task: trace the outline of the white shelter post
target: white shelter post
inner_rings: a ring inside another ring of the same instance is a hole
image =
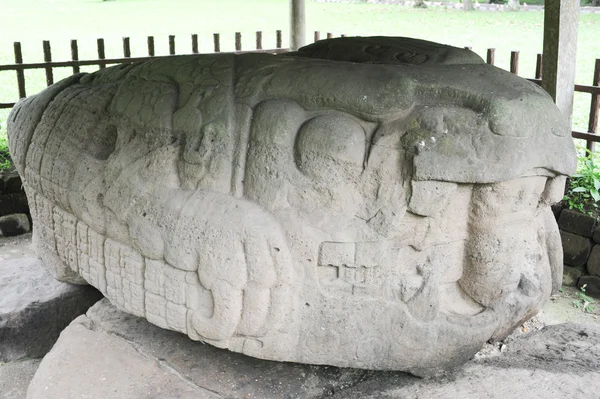
[[[572,121],[574,87],[575,81],[578,24],[580,0],[546,0],[545,4],[542,79],[542,86],[553,98],[558,107],[568,119],[570,125]]]
[[[306,25],[305,4],[305,0],[290,0],[291,10],[291,18],[290,41],[290,50],[294,51],[306,44]]]

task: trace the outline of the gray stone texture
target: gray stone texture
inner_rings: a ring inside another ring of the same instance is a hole
[[[31,226],[28,215],[24,213],[16,213],[10,215],[0,216],[0,235],[7,236],[11,236],[23,234],[28,232],[31,230]]]
[[[92,287],[86,286],[78,286],[57,281],[51,277],[42,265],[39,259],[31,257],[3,260],[0,264],[0,363],[20,359],[41,357],[45,355],[56,341],[61,331],[75,318],[84,312],[101,297],[100,293]]]
[[[560,232],[564,257],[564,264],[576,267],[585,265],[592,249],[592,243],[590,239],[585,237],[563,231]]]
[[[330,40],[290,55],[228,54],[184,56],[116,67],[70,77],[15,105],[8,122],[10,150],[31,202],[35,243],[50,272],[61,280],[94,285],[120,309],[212,345],[264,359],[374,369],[408,370],[422,376],[466,362],[489,338],[500,338],[538,311],[562,279],[562,255],[559,232],[549,205],[563,198],[565,176],[575,170],[576,158],[568,124],[547,94],[535,84],[489,65],[469,51],[406,38]],[[338,56],[352,53],[358,62],[338,61]]]
[[[586,275],[588,276],[581,276],[578,280],[577,287],[581,289],[585,285],[585,294],[600,299],[600,277],[596,276]]]
[[[572,287],[576,286],[577,282],[579,278],[582,274],[582,270],[579,268],[572,267],[567,265],[564,265],[563,270],[563,283],[562,281],[563,286],[567,286]]]
[[[26,359],[7,363],[0,362],[0,399],[23,399],[26,397],[27,389],[33,377],[39,366],[41,359]]]
[[[556,203],[556,204],[551,205],[551,208],[556,220],[558,221],[563,208],[562,209],[562,205],[560,203]]]
[[[595,275],[600,277],[600,245],[594,245],[588,259],[587,264],[587,270],[590,275]]]
[[[312,366],[259,360],[191,341],[181,334],[161,329],[140,318],[118,311],[105,299],[90,309],[86,316],[79,317],[65,330],[52,350],[43,360],[28,390],[28,399],[97,399],[109,397],[128,398],[177,398],[181,397],[208,398],[253,398],[270,399],[291,398],[314,399],[328,398],[349,399],[380,398],[514,398],[526,396],[532,398],[583,397],[582,392],[596,392],[600,387],[600,327],[564,323],[511,339],[503,352],[491,357],[478,357],[452,373],[426,380],[399,372],[370,371],[321,366]]]
[[[592,238],[595,243],[600,243],[600,226],[596,226],[593,233]]]
[[[564,209],[561,213],[558,222],[559,227],[561,230],[582,236],[591,238],[596,226],[596,219],[593,217],[574,210]]]
[[[600,329],[597,325],[567,324],[548,326],[539,331],[524,335],[508,344],[505,354],[469,362],[466,366],[454,373],[443,378],[412,381],[383,374],[367,380],[356,386],[332,396],[336,399],[365,399],[396,398],[409,399],[484,398],[488,399],[529,398],[535,399],[581,397],[587,397],[600,390]]]

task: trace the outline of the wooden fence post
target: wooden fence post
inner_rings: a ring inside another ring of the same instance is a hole
[[[24,74],[24,69],[20,68],[16,68],[17,81],[19,93],[19,98],[23,98],[26,97],[25,79]],[[23,62],[21,43],[19,42],[14,42],[14,46],[15,62],[17,64],[22,64]]]
[[[543,55],[539,53],[538,52],[536,62],[535,79],[537,79],[541,80],[543,75],[542,73],[543,67]]]
[[[214,33],[216,34],[213,34],[214,47],[214,51],[215,53],[219,53],[220,51],[220,34],[218,33]]]
[[[97,41],[97,50],[98,54],[99,62],[98,64],[100,69],[102,69],[106,68],[106,63],[101,61],[105,59],[105,48],[104,39],[102,38],[98,38]]]
[[[198,47],[198,35],[196,34],[192,34],[191,38],[192,42],[192,53],[194,54],[198,54],[199,50]]]
[[[591,102],[590,107],[590,111],[588,125],[588,132],[594,134],[597,132],[599,107],[600,105],[600,94],[592,94]],[[596,59],[592,86],[600,86],[600,59]],[[587,149],[593,152],[595,142],[587,140]]]
[[[130,58],[131,56],[130,38],[128,37],[124,37],[122,38],[123,44],[123,54],[125,58]]]
[[[519,51],[511,51],[510,64],[510,72],[516,75],[518,75],[519,67]]]
[[[43,41],[43,46],[44,60],[47,64],[48,63],[52,62],[51,48],[50,43],[49,41]],[[49,86],[53,84],[54,83],[53,78],[53,73],[52,66],[48,65],[45,68],[47,86]]]
[[[76,62],[79,60],[78,53],[78,45],[77,40],[71,40],[71,58],[75,63],[73,66],[73,74],[76,74],[80,72],[80,67],[78,63]]]
[[[495,61],[495,48],[489,48],[487,51],[487,61],[486,59],[487,64],[494,65]]]
[[[152,36],[148,36],[147,39],[148,55],[152,57],[156,56],[155,55],[155,50],[154,37]]]
[[[262,50],[262,31],[257,31],[256,34],[256,49],[258,50]]]
[[[169,54],[171,55],[175,55],[176,53],[175,40],[175,36],[173,35],[169,35]]]
[[[241,51],[242,49],[241,37],[241,33],[240,32],[236,32],[235,35],[235,51]]]

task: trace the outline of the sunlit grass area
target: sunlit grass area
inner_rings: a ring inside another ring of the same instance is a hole
[[[256,31],[263,31],[263,48],[275,48],[276,29],[282,30],[284,48],[288,42],[288,0],[116,0],[112,1],[90,0],[0,0],[0,14],[2,18],[2,33],[0,37],[0,64],[14,63],[13,41],[22,42],[24,62],[43,61],[42,40],[51,40],[53,61],[70,60],[70,39],[78,39],[80,59],[97,59],[96,38],[106,38],[106,58],[122,56],[122,37],[131,37],[132,57],[147,55],[146,37],[155,36],[156,55],[168,54],[168,35],[176,35],[176,48],[178,53],[191,53],[190,34],[198,34],[200,52],[212,52],[213,33],[221,33],[221,51],[234,50],[234,34],[241,31],[243,49],[254,49],[254,36]],[[387,35],[416,37],[462,47],[467,45],[484,58],[487,48],[496,48],[496,66],[509,69],[510,50],[520,50],[520,76],[533,77],[537,53],[542,52],[543,28],[543,12],[465,12],[445,7],[431,7],[425,10],[395,5],[381,5],[361,3],[323,3],[307,0],[308,40],[312,40],[314,30],[320,31],[323,38],[326,33],[354,35]],[[600,14],[581,14],[577,62],[577,83],[591,84],[595,58],[600,58]],[[18,93],[15,72],[0,72],[0,103],[17,101]],[[587,130],[590,96],[577,93],[573,127],[579,130]],[[33,94],[44,88],[46,83],[44,70],[26,71],[27,94]],[[5,134],[7,111],[0,111],[0,136]],[[72,73],[70,68],[55,69],[55,81]],[[97,67],[86,67],[82,71],[92,71]]]

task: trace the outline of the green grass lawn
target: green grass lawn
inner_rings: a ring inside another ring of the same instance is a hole
[[[146,36],[155,35],[157,54],[167,54],[168,48],[167,36],[172,34],[177,36],[177,53],[191,53],[190,34],[197,33],[200,39],[200,51],[209,52],[212,48],[212,34],[218,32],[222,37],[222,51],[233,51],[235,31],[243,32],[243,49],[254,49],[254,33],[259,30],[264,32],[264,48],[275,46],[275,31],[280,28],[284,33],[284,47],[288,41],[288,0],[117,0],[113,1],[89,0],[0,0],[0,14],[2,18],[2,33],[0,37],[0,64],[14,63],[13,41],[22,41],[25,62],[42,61],[42,39],[51,40],[53,60],[67,60],[70,56],[70,39],[78,39],[80,59],[96,58],[96,38],[106,38],[106,57],[117,57],[122,55],[121,37],[131,36],[132,56],[146,55]],[[451,9],[433,8],[424,10],[394,5],[379,5],[360,3],[319,3],[307,0],[309,40],[316,29],[324,33],[356,35],[385,35],[408,36],[436,41],[457,46],[469,46],[484,58],[487,47],[496,47],[496,65],[508,69],[510,50],[520,50],[520,76],[533,77],[536,54],[542,51],[543,12],[464,12]],[[580,18],[577,77],[577,83],[591,84],[594,60],[600,57],[600,15],[582,14]],[[15,72],[0,72],[0,102],[11,102],[17,99]],[[590,95],[577,95],[574,122],[577,129],[586,130]],[[45,87],[44,71],[28,71],[27,76],[27,94],[34,94]],[[5,134],[6,111],[0,111],[0,135]],[[73,70],[66,68],[54,71],[56,79],[68,76]]]

